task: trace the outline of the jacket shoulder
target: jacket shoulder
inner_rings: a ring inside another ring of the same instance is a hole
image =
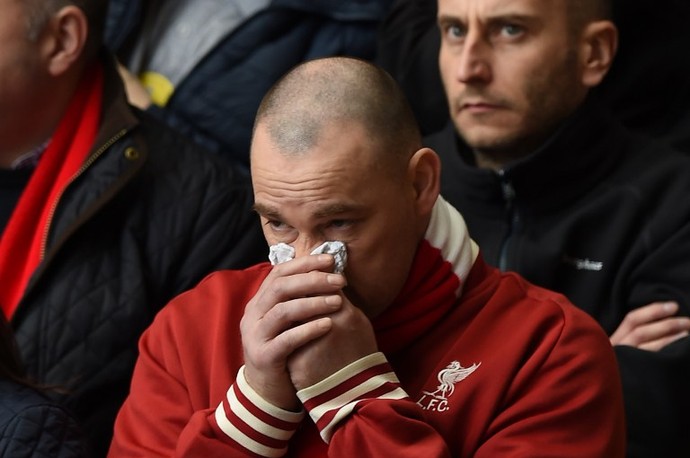
[[[551,329],[554,333],[554,345],[572,344],[570,338],[579,339],[583,350],[586,344],[589,348],[602,346],[613,357],[613,353],[607,335],[594,318],[576,306],[563,294],[531,283],[519,274],[510,272],[502,274],[503,282],[509,284],[512,289],[519,291],[522,297],[516,302],[518,309],[524,312],[524,322],[531,322],[536,327],[544,329]]]

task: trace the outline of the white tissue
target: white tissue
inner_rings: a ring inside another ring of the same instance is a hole
[[[270,246],[269,253],[269,260],[273,266],[290,260],[294,258],[294,248],[287,244],[282,242],[275,245]]]
[[[322,244],[309,253],[313,255],[326,253],[334,255],[334,273],[342,273],[346,267],[347,261],[347,252],[345,244],[339,241],[327,241]],[[295,252],[293,247],[283,242],[270,246],[269,253],[269,261],[274,265],[288,261],[294,258]]]

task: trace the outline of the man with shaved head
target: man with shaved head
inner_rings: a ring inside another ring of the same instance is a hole
[[[624,417],[620,384],[611,347],[600,326],[558,294],[533,286],[514,274],[503,274],[485,264],[459,213],[439,196],[440,163],[435,151],[421,146],[421,137],[408,104],[390,76],[372,64],[344,56],[308,61],[289,72],[266,94],[256,117],[251,150],[251,167],[255,204],[269,248],[269,261],[245,270],[218,271],[167,305],[143,336],[129,395],[118,415],[109,457],[201,456],[406,457],[494,457],[499,456],[624,457]]]

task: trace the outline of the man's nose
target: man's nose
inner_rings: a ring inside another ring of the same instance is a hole
[[[486,83],[490,81],[492,77],[491,60],[491,45],[478,32],[472,32],[467,35],[463,46],[460,52],[456,70],[457,72],[457,79],[461,82],[466,84],[479,83]]]
[[[311,237],[304,237],[300,238],[293,243],[293,247],[295,251],[295,258],[303,256],[310,255],[312,251],[320,245],[324,241]]]

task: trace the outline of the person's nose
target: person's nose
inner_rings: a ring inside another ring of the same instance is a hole
[[[459,54],[459,59],[457,63],[457,80],[465,84],[486,84],[492,79],[491,58],[491,46],[478,31],[472,31],[466,36],[464,44]]]
[[[303,256],[310,255],[312,251],[320,245],[323,241],[311,236],[301,236],[293,243],[293,247],[295,251],[295,258]]]

